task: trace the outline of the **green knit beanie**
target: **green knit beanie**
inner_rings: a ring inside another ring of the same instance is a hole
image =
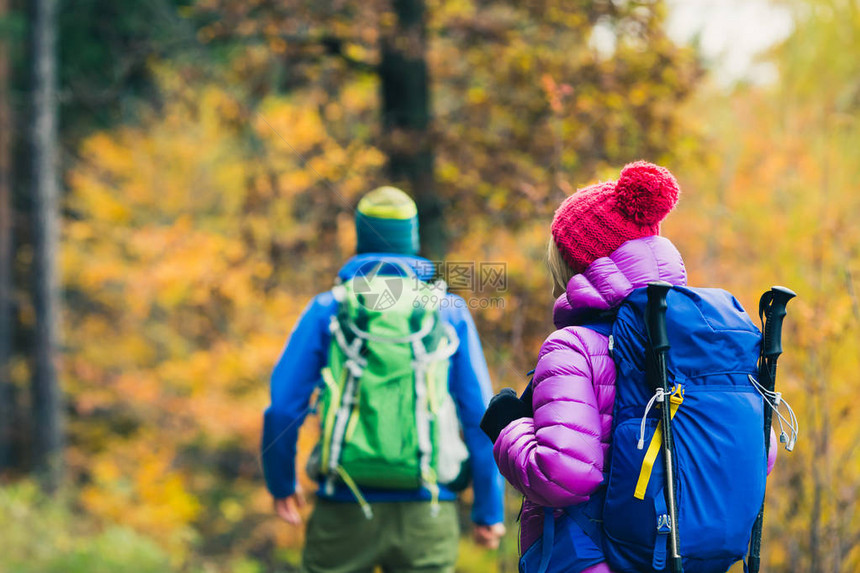
[[[357,253],[392,253],[410,255],[417,255],[419,247],[417,208],[415,203],[406,193],[394,187],[384,186],[367,193],[359,202],[356,213]]]

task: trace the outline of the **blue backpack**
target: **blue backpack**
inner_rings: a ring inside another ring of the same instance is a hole
[[[670,348],[666,356],[669,381],[674,388],[671,404],[680,549],[685,573],[724,573],[746,554],[756,516],[765,496],[766,458],[762,429],[764,422],[764,401],[749,378],[756,376],[762,335],[738,301],[726,291],[675,286],[668,292],[666,320]],[[544,537],[520,562],[520,571],[575,572],[604,558],[615,573],[667,571],[669,521],[664,495],[665,478],[660,435],[653,439],[661,414],[646,376],[647,331],[645,326],[646,288],[635,290],[622,304],[614,321],[583,325],[610,337],[610,350],[616,364],[616,389],[611,448],[603,485],[588,502],[567,508],[561,518],[545,520]],[[590,551],[587,542],[594,541]]]
[[[762,333],[731,294],[719,289],[695,289],[676,286],[668,292],[666,320],[670,348],[666,359],[670,383],[674,388],[671,401],[677,489],[678,527],[685,573],[723,573],[746,555],[753,525],[765,494],[766,458],[762,429],[765,403],[749,378],[756,376]],[[668,531],[664,492],[664,472],[659,440],[653,439],[660,415],[655,405],[645,372],[647,338],[644,320],[647,297],[645,288],[634,291],[620,308],[612,329],[610,345],[617,368],[612,444],[603,515],[604,549],[608,563],[617,572],[662,571],[666,566]]]

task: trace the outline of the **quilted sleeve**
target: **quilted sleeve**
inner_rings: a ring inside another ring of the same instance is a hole
[[[523,418],[513,421],[502,432],[494,447],[494,454],[501,472],[512,485],[530,500],[542,506],[561,507],[584,502],[595,491],[603,479],[604,449],[601,444],[601,419],[595,386],[614,382],[614,365],[606,347],[605,337],[582,327],[570,327],[554,332],[542,346],[533,381],[534,387],[533,401],[534,418]]]

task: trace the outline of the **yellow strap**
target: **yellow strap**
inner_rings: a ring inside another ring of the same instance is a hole
[[[326,367],[321,371],[322,377],[331,395],[329,402],[329,407],[326,418],[323,424],[322,451],[321,465],[324,471],[328,471],[329,458],[330,454],[331,436],[333,429],[337,406],[340,402],[341,394],[340,386],[335,380],[330,368]],[[342,370],[341,383],[342,384],[346,369]]]
[[[336,471],[343,481],[353,494],[358,502],[367,520],[373,519],[373,513],[370,505],[365,499],[357,485],[354,481],[343,468],[342,466],[338,465]]]
[[[359,419],[359,414],[361,402],[361,397],[360,393],[356,393],[356,394],[352,410],[349,418],[347,427],[344,438],[344,442],[351,441],[357,426]]]
[[[645,456],[634,493],[634,497],[643,501],[657,455],[662,444],[662,419],[657,426]],[[676,384],[670,397],[670,419],[674,417],[684,398],[683,388]]]
[[[440,491],[438,485],[436,472],[432,468],[428,468],[424,471],[422,471],[422,481],[424,482],[424,486],[431,492],[431,515],[434,517],[438,516],[440,508],[439,495]]]

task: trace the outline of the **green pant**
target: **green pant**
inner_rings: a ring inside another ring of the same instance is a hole
[[[438,515],[433,516],[430,502],[396,502],[371,504],[374,518],[367,520],[357,503],[340,503],[318,500],[308,521],[302,568],[303,573],[371,573],[377,565],[386,573],[453,573],[458,550],[459,528],[455,502],[441,502]]]

